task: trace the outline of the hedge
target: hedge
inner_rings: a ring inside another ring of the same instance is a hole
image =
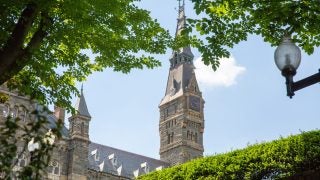
[[[217,179],[259,179],[259,180],[267,178],[276,179],[280,179],[307,171],[320,169],[320,130],[313,130],[315,131],[303,132],[298,135],[294,135],[265,143],[251,145],[246,148],[223,154],[196,159],[189,162],[159,171],[152,172],[146,175],[137,178],[141,180],[154,180],[159,179],[164,180],[168,179],[172,180]]]

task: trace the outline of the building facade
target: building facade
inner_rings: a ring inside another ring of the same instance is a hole
[[[174,51],[170,59],[171,63],[165,95],[159,104],[160,114],[159,128],[160,134],[160,160],[155,159],[114,148],[96,143],[90,141],[89,132],[91,116],[87,107],[82,88],[75,107],[76,113],[68,118],[69,124],[69,128],[63,127],[61,131],[62,133],[62,138],[55,141],[55,147],[52,153],[51,161],[47,170],[47,174],[45,178],[55,180],[78,180],[95,179],[99,180],[108,179],[131,179],[149,172],[162,169],[170,166],[183,163],[191,159],[203,156],[203,140],[204,120],[203,115],[204,101],[198,86],[194,71],[193,59],[194,57],[189,46],[176,51]],[[35,120],[27,114],[36,109],[39,105],[35,102],[17,92],[9,91],[3,84],[0,88],[0,92],[8,95],[9,99],[7,102],[0,104],[0,127],[7,116],[18,117],[22,120],[18,123],[27,123]],[[54,106],[54,113],[46,115],[49,122],[48,129],[55,127],[58,119],[65,120],[65,109]],[[179,16],[177,25],[176,36],[178,36],[185,27],[186,19],[183,5],[179,5]],[[18,162],[14,167],[14,171],[18,171],[30,161],[30,152],[23,152],[23,155],[19,157]],[[18,154],[22,151],[23,142],[18,145]]]

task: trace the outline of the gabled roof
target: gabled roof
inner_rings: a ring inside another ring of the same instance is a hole
[[[130,178],[134,178],[136,174],[140,175],[145,174],[146,166],[149,172],[153,171],[160,167],[164,168],[169,166],[169,163],[159,160],[140,155],[129,152],[111,147],[91,142],[89,146],[88,158],[89,162],[89,169],[103,172]],[[113,163],[114,158],[116,158],[116,163]]]
[[[81,88],[81,93],[79,98],[78,96],[77,104],[76,102],[75,108],[78,115],[86,116],[87,117],[91,117],[91,115],[89,113],[86,103],[83,92],[83,88]]]

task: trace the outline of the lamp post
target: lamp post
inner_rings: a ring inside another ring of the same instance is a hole
[[[300,64],[301,60],[301,52],[298,46],[295,45],[291,40],[290,36],[285,36],[282,41],[280,45],[276,48],[274,55],[275,62],[278,68],[279,68],[286,80],[287,94],[291,99],[295,91],[299,90],[314,84],[320,82],[320,69],[319,72],[313,75],[303,79],[296,82],[293,81],[293,77],[296,73],[296,71]]]

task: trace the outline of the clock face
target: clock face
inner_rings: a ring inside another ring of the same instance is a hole
[[[189,96],[189,106],[192,110],[199,111],[200,111],[200,98],[195,96]]]

